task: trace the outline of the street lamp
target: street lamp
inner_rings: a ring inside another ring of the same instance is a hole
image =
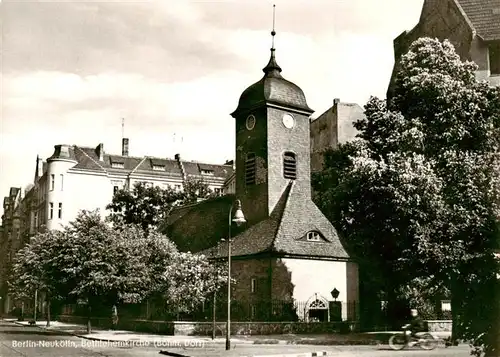
[[[226,350],[230,350],[230,318],[231,296],[231,227],[233,222],[238,226],[246,222],[241,206],[241,201],[236,199],[236,210],[233,217],[232,213],[233,211],[233,205],[231,205],[229,213],[228,243],[228,272],[227,283],[228,287],[227,302],[227,312],[226,335]]]

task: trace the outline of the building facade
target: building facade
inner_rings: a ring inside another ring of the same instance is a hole
[[[310,126],[311,158],[311,171],[316,172],[321,171],[323,167],[323,162],[324,152],[330,149],[334,149],[338,148],[339,144],[343,144],[354,139],[358,133],[357,129],[354,127],[354,123],[365,118],[364,109],[359,105],[355,103],[342,103],[337,97],[333,101],[333,106],[315,119],[311,120]]]
[[[55,145],[53,154],[44,162],[41,158],[37,157],[35,168],[34,182],[24,190],[20,188],[11,188],[8,196],[4,198],[4,212],[2,218],[2,234],[0,238],[1,256],[0,267],[0,299],[4,313],[11,311],[12,302],[7,293],[7,279],[9,275],[11,264],[17,250],[29,241],[29,237],[43,230],[60,230],[73,221],[81,210],[93,210],[98,209],[103,216],[108,214],[106,207],[112,200],[114,192],[119,189],[131,189],[137,182],[144,182],[149,185],[182,190],[186,180],[202,180],[217,195],[223,195],[224,183],[234,172],[232,164],[218,165],[182,160],[178,153],[174,159],[151,157],[130,157],[128,151],[129,140],[125,137],[122,142],[122,155],[106,154],[102,143],[95,148],[72,145]]]
[[[399,68],[399,60],[407,51],[412,42],[421,37],[437,38],[442,41],[447,38],[454,46],[461,59],[474,61],[478,66],[476,77],[480,80],[487,80],[493,85],[500,85],[500,5],[498,0],[425,0],[423,6],[419,22],[411,31],[405,31],[394,40],[395,65],[387,94],[389,99],[392,95],[395,75]]]

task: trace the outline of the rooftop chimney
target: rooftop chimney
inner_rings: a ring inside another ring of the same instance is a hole
[[[41,158],[37,155],[36,164],[35,179],[35,183],[36,183],[38,179],[42,176],[43,176],[43,159]]]
[[[103,143],[101,143],[96,147],[95,151],[97,156],[98,156],[99,160],[100,161],[104,161],[104,156]]]
[[[129,139],[127,138],[122,138],[122,156],[128,156],[129,154]]]
[[[340,103],[340,99],[338,98],[334,98],[333,103],[334,107],[335,107]]]

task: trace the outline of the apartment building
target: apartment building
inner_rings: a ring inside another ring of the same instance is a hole
[[[224,182],[235,172],[231,162],[219,165],[183,160],[178,153],[174,158],[144,157],[129,156],[129,139],[123,138],[121,155],[106,153],[102,143],[94,148],[60,144],[54,146],[54,153],[44,161],[40,157],[36,158],[34,182],[24,189],[13,187],[4,199],[0,243],[2,258],[0,262],[0,299],[3,312],[10,311],[11,306],[7,292],[6,282],[13,257],[19,248],[29,241],[29,237],[44,229],[61,229],[75,219],[80,210],[90,210],[99,209],[103,216],[108,214],[106,207],[111,201],[115,191],[124,188],[129,189],[139,182],[144,182],[148,185],[182,190],[186,180],[203,180],[213,192],[219,195],[224,193]]]

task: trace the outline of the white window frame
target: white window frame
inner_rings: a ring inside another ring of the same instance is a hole
[[[50,177],[50,191],[53,191],[55,187],[55,174],[51,174]]]
[[[321,238],[321,237],[320,233],[316,231],[311,231],[307,233],[306,237],[307,241],[316,242],[323,240]]]
[[[111,167],[114,168],[124,168],[124,163],[120,162],[111,162]]]
[[[153,170],[154,171],[164,171],[165,169],[165,165],[154,165],[152,166]]]

